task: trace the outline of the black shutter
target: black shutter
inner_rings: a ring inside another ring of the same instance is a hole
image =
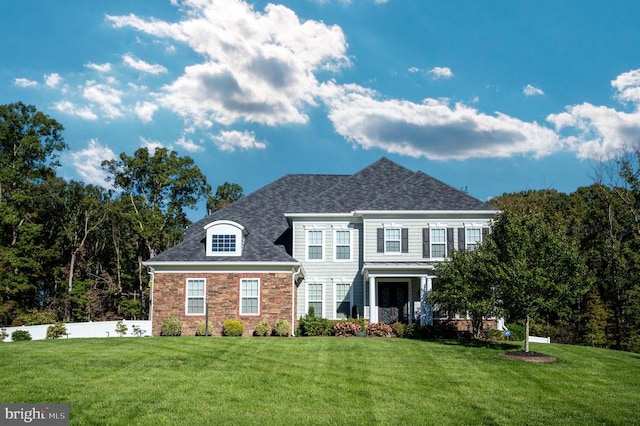
[[[402,253],[408,253],[408,229],[406,228],[402,228],[401,231],[401,249]]]
[[[464,249],[466,248],[465,241],[465,228],[458,228],[458,248],[459,250]]]
[[[424,228],[422,229],[423,249],[423,258],[429,258],[430,256],[430,245],[429,228]]]
[[[447,228],[446,232],[447,246],[447,255],[449,255],[453,252],[454,248],[454,238],[453,236],[454,232],[454,228]]]
[[[382,228],[377,228],[377,252],[379,253],[383,253],[384,251],[384,229]]]
[[[482,237],[483,243],[489,234],[490,230],[490,228],[482,228]]]

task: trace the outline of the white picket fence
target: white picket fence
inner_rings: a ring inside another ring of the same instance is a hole
[[[119,321],[103,321],[97,322],[65,323],[67,334],[60,338],[99,338],[120,337],[116,332],[116,326]],[[29,332],[33,340],[45,340],[47,328],[52,324],[43,325],[10,327],[5,328],[8,337],[3,341],[10,342],[12,333],[17,330],[25,330]],[[151,321],[147,320],[121,320],[128,328],[127,333],[122,337],[137,337],[132,330],[135,325],[140,328],[142,336],[151,336]]]
[[[547,343],[547,344],[551,343],[550,338],[551,337],[545,337],[533,336],[529,335],[529,342],[538,343]]]

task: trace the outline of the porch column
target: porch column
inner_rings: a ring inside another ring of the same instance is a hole
[[[378,319],[376,301],[375,281],[375,277],[371,276],[369,278],[369,319],[370,323],[375,323]]]
[[[421,275],[420,280],[420,325],[423,326],[426,324],[427,311],[426,308],[426,295],[427,281],[427,277]]]
[[[433,324],[433,308],[432,304],[428,304],[427,306],[426,319],[428,324],[432,326]],[[427,277],[426,280],[426,286],[427,296],[432,290],[432,277]]]

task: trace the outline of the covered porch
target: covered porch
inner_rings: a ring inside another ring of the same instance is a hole
[[[427,303],[427,296],[432,289],[433,281],[435,277],[432,263],[422,262],[368,262],[363,265],[362,273],[364,280],[365,305],[368,309],[368,316],[370,323],[382,322],[387,323],[400,322],[410,324],[416,322],[422,325],[433,325],[433,307]],[[364,315],[367,316],[367,308]]]

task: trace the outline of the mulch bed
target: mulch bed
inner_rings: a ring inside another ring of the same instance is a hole
[[[556,361],[556,358],[542,353],[536,352],[514,351],[509,352],[505,352],[500,354],[500,356],[510,359],[516,359],[528,362],[541,363],[548,362],[552,362]]]

